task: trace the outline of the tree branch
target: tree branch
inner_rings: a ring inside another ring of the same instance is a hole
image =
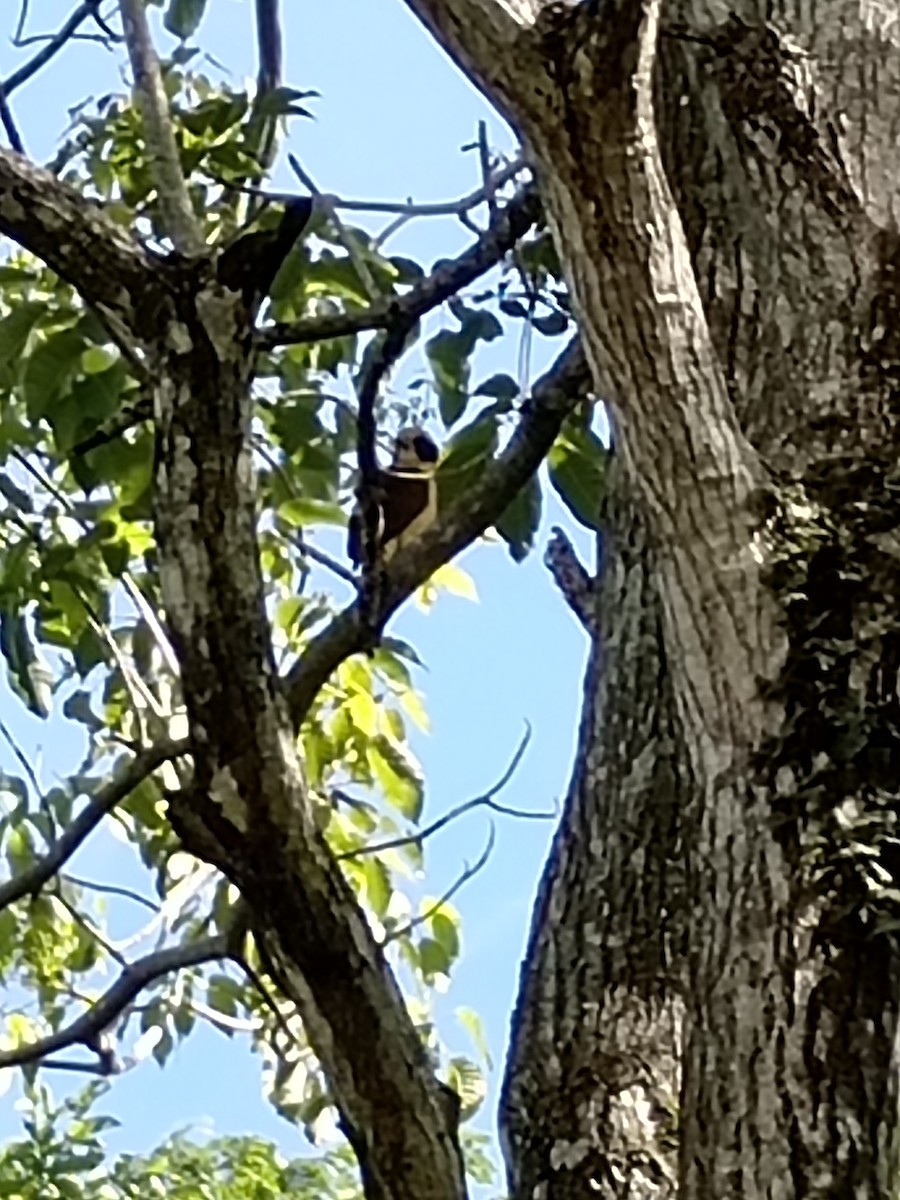
[[[21,155],[0,148],[0,232],[37,256],[78,291],[87,303],[114,317],[118,325],[130,330],[135,325],[135,307],[146,299],[159,266],[122,226],[108,219],[101,207],[87,201],[81,193]]]
[[[0,911],[25,896],[35,896],[74,853],[104,817],[110,812],[146,778],[163,763],[188,752],[188,742],[162,743],[138,755],[128,763],[121,775],[99,790],[85,807],[71,822],[49,852],[27,869],[0,886]]]
[[[112,1054],[103,1034],[149,983],[173,971],[229,957],[228,933],[224,933],[197,942],[161,950],[148,955],[127,967],[112,986],[85,1013],[63,1029],[31,1043],[0,1052],[0,1069],[36,1062],[57,1051],[82,1043],[103,1058]]]
[[[527,183],[498,214],[496,218],[473,244],[455,259],[443,263],[431,274],[414,285],[404,296],[384,298],[360,312],[331,314],[290,323],[267,326],[257,334],[257,345],[262,349],[271,349],[280,345],[322,340],[362,331],[386,327],[401,316],[413,322],[440,305],[499,263],[504,257],[540,218],[541,206],[536,187]]]
[[[58,31],[31,59],[9,75],[2,83],[2,89],[7,97],[17,88],[31,78],[59,52],[72,37],[81,24],[90,16],[96,16],[100,0],[84,0],[70,15]]]
[[[588,572],[579,559],[571,542],[561,528],[555,526],[545,554],[545,562],[550,571],[557,586],[569,606],[584,627],[592,636],[596,634],[598,627],[598,618],[596,610],[597,579]]]
[[[533,812],[511,808],[497,803],[494,798],[508,783],[517,769],[531,738],[531,727],[528,723],[524,736],[513,757],[500,779],[484,793],[458,805],[424,828],[413,833],[375,843],[371,843],[334,855],[339,862],[380,853],[410,845],[422,846],[426,840],[454,821],[476,808],[485,807],[498,814],[529,820],[542,820],[551,819],[558,814],[554,812]]]
[[[531,398],[523,407],[519,424],[504,451],[486,468],[479,483],[413,545],[398,552],[385,573],[381,615],[385,621],[413,591],[440,566],[481,534],[503,511],[543,461],[556,438],[564,420],[591,387],[591,379],[580,343],[576,339],[564,350],[546,374],[535,385]],[[360,619],[359,599],[342,611],[309,645],[284,679],[294,724],[300,725],[321,686],[343,660],[364,647],[366,630]]]
[[[21,155],[25,155],[25,149],[8,101],[7,93],[0,82],[0,120],[7,135],[12,150]]]
[[[540,218],[542,210],[536,187],[528,183],[498,212],[496,219],[472,245],[455,259],[444,262],[430,275],[416,284],[403,297],[387,297],[358,312],[329,314],[288,324],[268,326],[256,334],[256,346],[261,350],[274,349],[281,345],[323,340],[369,330],[388,328],[392,321],[401,319],[413,322],[449,299],[500,262],[504,257]],[[83,454],[120,436],[130,428],[151,416],[150,398],[145,397],[118,414],[73,449],[72,454]]]
[[[119,0],[124,35],[134,78],[134,94],[142,116],[144,136],[155,182],[160,213],[165,230],[177,250],[188,256],[198,256],[204,254],[205,246],[198,221],[192,207],[181,165],[159,61],[151,39],[144,0]]]

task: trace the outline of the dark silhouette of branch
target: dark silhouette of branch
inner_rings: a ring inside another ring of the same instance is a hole
[[[566,417],[592,388],[590,373],[579,339],[574,339],[535,386],[530,399],[523,406],[518,424],[505,449],[486,467],[479,482],[435,523],[416,543],[398,552],[384,573],[381,616],[386,621],[403,601],[440,566],[481,534],[496,520],[540,465],[555,440]],[[312,641],[284,679],[293,720],[299,726],[321,686],[343,659],[365,647],[366,631],[360,615],[359,599],[347,607]]]
[[[258,54],[257,92],[256,99],[257,103],[280,85],[282,80],[282,36],[279,17],[278,0],[256,0],[255,8]]]
[[[32,58],[14,71],[4,80],[0,86],[7,97],[17,88],[31,78],[63,48],[83,22],[89,17],[98,17],[100,0],[84,0],[70,15],[60,28]]]
[[[552,819],[557,816],[557,812],[533,812],[511,808],[497,803],[494,798],[509,782],[516,770],[530,741],[532,732],[530,724],[526,722],[526,731],[510,763],[499,780],[486,792],[455,807],[423,829],[414,833],[367,845],[334,855],[338,861],[357,858],[366,855],[380,853],[412,844],[420,846],[429,838],[454,821],[474,809],[484,807],[498,814],[524,819]]]
[[[0,911],[25,896],[38,894],[43,886],[57,873],[105,816],[135,789],[143,780],[163,763],[188,751],[188,741],[159,744],[137,755],[127,766],[121,775],[99,790],[80,813],[74,818],[50,851],[31,866],[0,886]]]
[[[495,842],[495,828],[491,821],[487,845],[477,861],[471,866],[466,865],[460,875],[441,897],[424,912],[413,918],[405,924],[390,931],[383,939],[382,945],[386,946],[391,942],[407,936],[417,927],[428,921],[436,913],[459,891],[464,884],[482,870],[486,864],[493,850]]]
[[[545,561],[558,588],[571,609],[588,632],[594,632],[597,626],[596,601],[597,581],[582,564],[565,532],[559,527],[554,527],[545,555]]]
[[[25,148],[10,107],[4,86],[0,82],[0,119],[8,138],[12,150],[21,155],[25,155]]]
[[[161,950],[148,955],[125,968],[112,986],[83,1014],[61,1030],[28,1044],[0,1052],[0,1069],[36,1062],[55,1052],[80,1044],[94,1051],[99,1058],[114,1062],[114,1053],[106,1036],[107,1030],[148,984],[173,971],[229,957],[228,934],[223,933],[197,942]]]
[[[332,314],[264,327],[257,335],[257,344],[264,350],[281,345],[324,340],[366,330],[386,328],[401,314],[414,322],[450,298],[498,264],[540,218],[541,206],[536,187],[529,183],[516,194],[472,245],[456,258],[445,262],[401,297],[385,297],[359,312]]]

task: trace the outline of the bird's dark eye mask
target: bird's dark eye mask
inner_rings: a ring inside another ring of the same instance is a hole
[[[416,455],[421,462],[437,462],[439,454],[438,448],[432,440],[426,436],[420,435],[415,437],[413,444]]]

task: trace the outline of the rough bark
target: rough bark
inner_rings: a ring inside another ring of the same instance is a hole
[[[897,1179],[897,975],[894,829],[897,798],[898,525],[896,131],[900,107],[897,15],[886,5],[699,0],[498,3],[480,25],[488,0],[409,0],[411,7],[520,132],[535,162],[598,390],[610,403],[620,469],[608,534],[597,642],[586,682],[586,715],[572,790],[541,889],[514,1028],[502,1113],[513,1196],[889,1197]]]

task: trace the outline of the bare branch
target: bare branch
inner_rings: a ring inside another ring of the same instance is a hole
[[[21,155],[25,155],[25,149],[8,101],[7,94],[1,82],[0,84],[0,120],[6,132],[12,150]]]
[[[569,539],[560,527],[554,527],[551,539],[545,554],[545,561],[557,586],[571,609],[588,632],[596,632],[598,621],[596,606],[597,580],[590,574],[580,561]]]
[[[158,978],[175,971],[228,957],[228,935],[224,933],[195,943],[164,949],[148,955],[125,968],[116,981],[87,1011],[63,1029],[31,1043],[0,1052],[0,1069],[34,1063],[55,1052],[80,1044],[85,1045],[99,1055],[109,1052],[103,1037],[110,1026],[135,999],[146,986]]]
[[[145,907],[155,914],[159,914],[160,908],[157,904],[129,888],[87,880],[67,873],[59,877],[62,881],[74,886],[89,890],[123,897]]]
[[[321,192],[294,155],[289,153],[288,159],[291,166],[300,181],[327,210],[342,243],[346,249],[355,269],[371,300],[376,303],[382,295],[382,291],[378,286],[361,252],[354,236],[345,227],[336,210],[334,197]]]
[[[106,814],[110,812],[162,763],[188,752],[188,742],[161,743],[139,754],[127,765],[120,775],[98,791],[81,812],[75,817],[49,852],[30,867],[0,886],[0,911],[25,896],[38,894],[41,889],[59,870],[85,840]]]
[[[90,16],[96,16],[100,0],[84,0],[70,15],[58,31],[31,59],[9,75],[2,83],[2,90],[7,97],[17,88],[31,78],[65,46],[82,23]],[[21,19],[24,21],[24,11]]]
[[[404,296],[384,298],[361,312],[332,314],[264,328],[257,334],[257,344],[263,349],[270,349],[279,345],[323,340],[362,331],[387,327],[400,316],[415,321],[450,298],[499,263],[540,217],[541,207],[536,188],[529,183],[503,208],[482,235],[465,251],[456,258],[444,263],[430,275],[416,284]]]
[[[0,232],[30,251],[78,290],[86,302],[115,317],[128,330],[134,325],[136,300],[148,297],[159,269],[154,260],[123,227],[107,217],[100,206],[89,203],[83,195],[48,171],[16,153],[0,148]]]
[[[256,0],[255,7],[258,53],[257,91],[255,100],[257,104],[282,83],[282,35],[279,17],[278,0]]]
[[[205,249],[200,227],[192,207],[181,165],[159,61],[151,39],[144,0],[120,0],[120,9],[125,39],[133,72],[135,97],[142,116],[145,140],[152,167],[160,211],[166,232],[177,250],[188,256],[201,256]]]
[[[530,400],[525,404],[517,427],[504,451],[486,466],[479,483],[433,525],[414,545],[398,552],[385,573],[382,616],[386,620],[414,590],[440,566],[477,537],[499,516],[540,465],[555,440],[566,416],[592,388],[588,367],[579,341],[574,339],[535,386]],[[294,723],[299,726],[319,690],[340,662],[364,646],[365,636],[358,600],[342,611],[309,645],[284,679]]]
[[[530,741],[532,732],[530,724],[526,723],[526,731],[510,763],[499,780],[486,792],[455,807],[423,829],[415,833],[367,845],[335,855],[338,861],[358,858],[366,855],[380,853],[412,844],[420,846],[429,838],[460,817],[476,808],[485,807],[496,813],[523,819],[552,819],[557,816],[557,812],[533,812],[515,809],[497,804],[494,798],[509,782],[516,770]]]
[[[487,845],[478,860],[471,866],[466,865],[462,873],[445,893],[423,913],[387,934],[381,944],[385,946],[392,942],[409,935],[414,929],[431,919],[461,888],[465,883],[476,875],[486,864],[493,850],[495,842],[495,828],[491,821]]]

